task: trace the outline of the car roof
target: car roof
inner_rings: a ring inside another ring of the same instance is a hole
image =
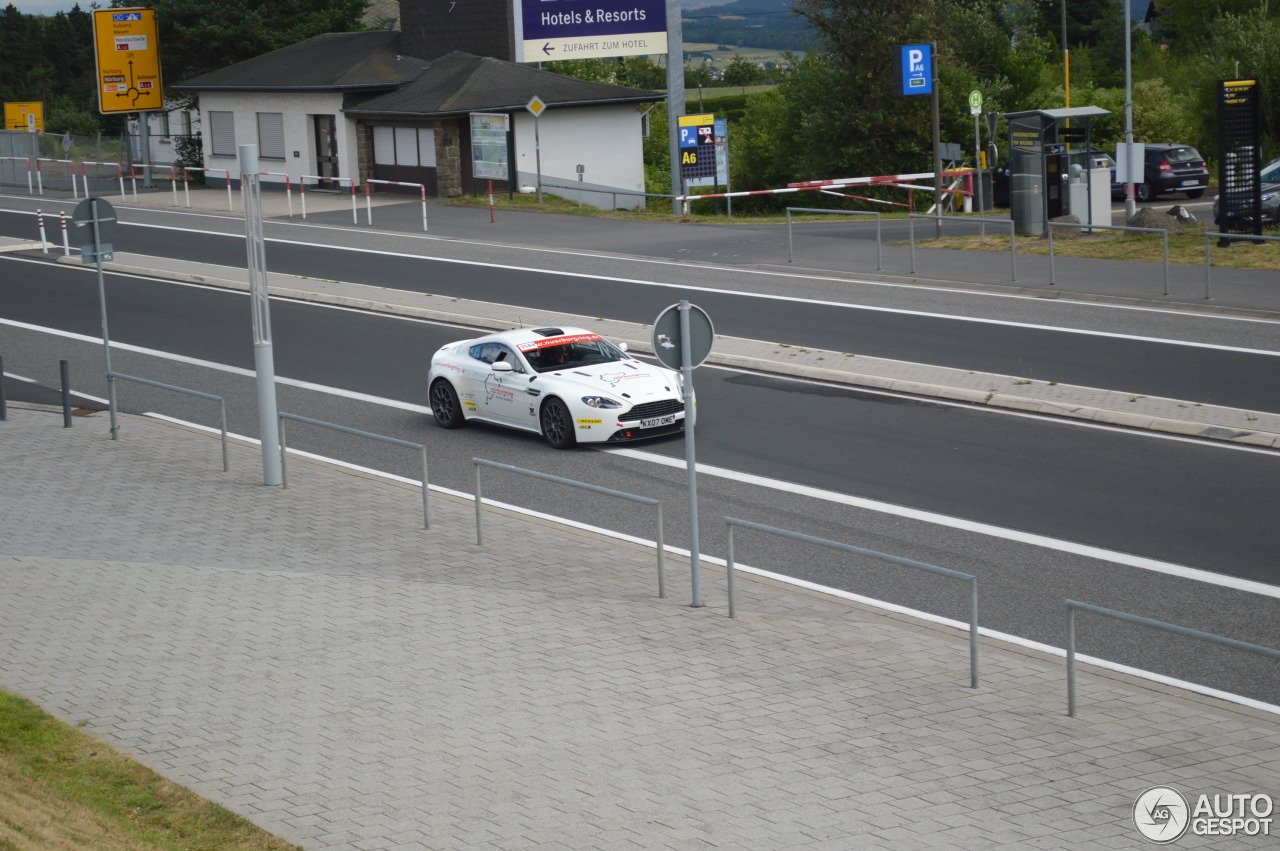
[[[501,342],[516,348],[523,344],[553,340],[560,337],[574,337],[584,335],[598,336],[594,332],[575,326],[560,325],[562,326],[547,326],[536,328],[525,328],[515,329],[499,332],[474,340],[473,343],[488,342]]]

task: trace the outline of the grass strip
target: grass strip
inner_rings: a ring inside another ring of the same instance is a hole
[[[27,700],[0,691],[0,851],[58,851],[87,848],[102,851],[216,851],[223,848],[250,851],[281,851],[299,848],[264,831],[247,820],[170,781],[92,737],[55,719]]]

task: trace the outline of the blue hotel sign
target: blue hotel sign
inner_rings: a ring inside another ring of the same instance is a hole
[[[899,77],[902,95],[916,95],[931,94],[933,90],[932,48],[931,44],[918,44],[899,47],[898,65],[900,70]]]
[[[667,53],[666,0],[513,0],[513,16],[515,32],[515,62],[549,61],[636,55],[658,55]]]

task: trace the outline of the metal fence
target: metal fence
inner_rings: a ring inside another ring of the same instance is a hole
[[[417,450],[420,455],[421,483],[424,529],[429,529],[429,492],[427,474],[427,453],[424,445],[293,414],[277,412],[281,459],[282,488],[288,489],[287,458],[288,453],[285,421],[290,420],[333,430],[348,434],[372,439]]]
[[[1150,228],[1059,222],[1049,221],[1046,228],[1047,234],[1049,265],[1049,285],[1056,285],[1053,228],[1058,227],[1065,227],[1092,230],[1107,230],[1127,232],[1158,233],[1162,236],[1163,254],[1164,286],[1163,295],[1169,296],[1169,253],[1168,230],[1160,228]]]
[[[475,485],[474,497],[477,546],[483,546],[482,522],[482,504],[481,467],[488,467],[565,485],[656,507],[656,548],[659,598],[665,598],[665,584],[663,516],[660,500],[635,495],[574,480],[478,458],[473,458]]]
[[[1238,234],[1227,234],[1215,232],[1205,232],[1205,300],[1211,300],[1210,288],[1211,284],[1211,241],[1215,238],[1222,239],[1226,238],[1235,241],[1265,241],[1280,242],[1280,237],[1252,236],[1243,237]]]
[[[923,219],[936,220],[940,229],[942,221],[946,220],[973,223],[980,223],[985,227],[986,223],[1005,225],[1010,227],[1011,281],[1017,282],[1017,270],[1016,227],[1012,219],[998,219],[981,217],[961,216],[949,216],[908,213],[911,269],[912,276],[916,273],[915,252],[914,223],[915,219]]]
[[[738,519],[726,518],[727,532],[727,578],[729,602],[729,618],[735,617],[735,600],[734,579],[735,563],[733,530],[736,526],[814,544],[940,575],[965,581],[969,584],[970,658],[971,688],[978,688],[978,660],[977,584],[975,576],[936,566],[829,540]]]
[[[1164,631],[1262,655],[1280,660],[1280,650],[1265,647],[1147,618],[1071,600],[1066,600],[1068,615],[1067,630],[1068,717],[1075,717],[1076,701],[1075,655],[1075,611],[1087,612],[1137,625],[1150,627]]]
[[[118,429],[116,395],[114,391],[114,381],[119,380],[127,381],[218,402],[219,406],[220,427],[223,467],[224,472],[229,470],[226,407],[224,397],[115,372],[107,372],[106,376],[109,390],[108,394],[110,425],[110,433],[113,440],[117,438]]]
[[[870,211],[848,211],[817,208],[806,208],[786,207],[788,242],[788,263],[794,262],[794,250],[792,224],[792,212],[816,214],[859,216],[874,216],[876,220],[876,271],[882,271],[882,218],[880,212]]]

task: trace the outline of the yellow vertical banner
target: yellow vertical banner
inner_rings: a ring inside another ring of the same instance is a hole
[[[157,30],[154,10],[138,8],[93,9],[95,52],[98,80],[98,96],[101,113],[109,113],[160,110],[164,107],[161,79]]]

